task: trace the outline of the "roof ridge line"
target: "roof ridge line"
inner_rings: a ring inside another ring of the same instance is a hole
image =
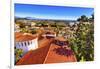
[[[50,51],[50,49],[52,44],[51,42],[49,49],[45,58],[43,64],[46,62],[48,55],[48,54]]]

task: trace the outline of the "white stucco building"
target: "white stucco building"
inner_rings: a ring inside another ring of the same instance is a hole
[[[16,31],[15,36],[15,45],[16,49],[22,49],[24,52],[25,53],[31,50],[37,49],[38,47],[38,39],[36,35],[29,34],[25,33],[17,33]]]

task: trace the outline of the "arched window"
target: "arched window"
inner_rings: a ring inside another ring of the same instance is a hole
[[[21,46],[23,46],[23,42],[22,41]]]
[[[26,42],[24,43],[25,45],[26,47]]]
[[[30,42],[28,40],[28,45],[30,45]]]
[[[17,43],[19,44],[19,47],[21,47],[21,42]]]

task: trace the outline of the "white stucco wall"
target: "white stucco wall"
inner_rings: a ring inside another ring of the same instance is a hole
[[[36,39],[38,38],[34,39],[30,41],[20,42],[16,42],[16,48],[19,49],[23,49],[24,53],[29,52],[27,51],[33,50],[37,48],[38,48],[38,39]]]

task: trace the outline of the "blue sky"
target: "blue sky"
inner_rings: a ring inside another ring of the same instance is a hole
[[[88,8],[76,7],[72,7],[64,6],[66,7],[62,6],[54,6],[40,5],[26,4],[15,4],[15,16],[20,17],[32,17],[46,19],[52,19],[67,20],[75,20],[81,16],[81,15],[85,15],[89,17],[91,16],[91,15],[94,11],[94,9],[92,8]]]

